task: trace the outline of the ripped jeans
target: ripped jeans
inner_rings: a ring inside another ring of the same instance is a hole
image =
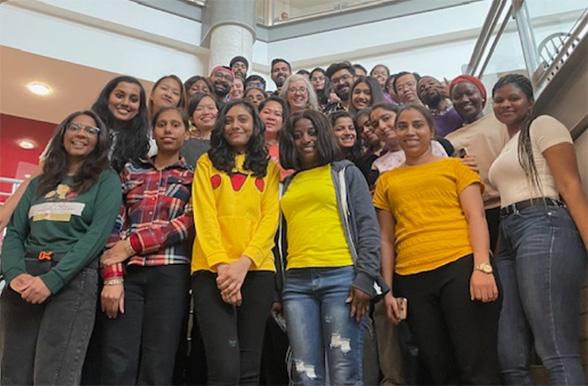
[[[283,306],[288,328],[288,335],[293,354],[292,385],[325,385],[327,378],[332,385],[362,385],[361,367],[362,349],[361,336],[362,332],[361,323],[350,317],[350,305],[346,303],[355,274],[353,266],[335,268],[313,268],[293,269],[287,270],[283,296]],[[326,378],[326,367],[329,373]],[[325,353],[327,362],[325,366]]]

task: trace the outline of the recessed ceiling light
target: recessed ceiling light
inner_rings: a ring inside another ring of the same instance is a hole
[[[22,138],[24,139],[21,139],[17,140],[17,145],[23,149],[29,150],[32,149],[36,148],[37,146],[36,142],[30,139]]]
[[[32,82],[26,85],[29,91],[37,95],[44,96],[46,96],[52,93],[52,91],[51,87],[44,83],[38,82]]]

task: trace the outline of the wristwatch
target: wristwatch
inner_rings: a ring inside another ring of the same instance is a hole
[[[488,263],[480,263],[474,267],[475,270],[480,271],[486,274],[491,274],[493,273],[493,269],[491,265]]]

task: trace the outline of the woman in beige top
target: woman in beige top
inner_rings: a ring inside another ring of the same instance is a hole
[[[532,343],[549,375],[550,384],[573,385],[585,384],[579,349],[579,328],[580,290],[586,274],[586,251],[588,244],[588,203],[580,181],[573,142],[568,130],[558,120],[546,115],[533,117],[532,110],[534,102],[532,86],[526,76],[510,74],[499,79],[492,91],[494,111],[498,120],[506,125],[510,139],[490,168],[489,180],[498,189],[501,199],[501,217],[499,237],[495,260],[502,285],[503,303],[499,324],[498,352],[503,377],[508,384],[519,385],[533,384],[528,367]]]
[[[464,156],[468,155],[474,157],[484,188],[483,196],[485,212],[490,235],[490,248],[494,250],[498,236],[500,198],[497,190],[488,183],[488,170],[491,164],[496,158],[509,138],[506,127],[494,117],[494,113],[484,115],[483,110],[487,99],[485,87],[479,79],[468,75],[462,75],[455,78],[450,84],[449,89],[454,108],[464,120],[464,126],[448,134],[445,138],[451,142],[455,149],[455,155]]]

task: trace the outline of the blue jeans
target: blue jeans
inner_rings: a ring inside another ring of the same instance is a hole
[[[293,355],[294,364],[292,379],[292,385],[322,385],[326,384],[325,363],[325,353],[329,370],[328,379],[332,385],[362,385],[361,368],[361,336],[362,332],[361,323],[350,317],[350,305],[346,303],[355,274],[353,266],[337,268],[315,268],[291,269],[287,271],[283,295],[283,306],[288,328],[288,335]]]
[[[566,208],[557,207],[533,206],[512,214],[501,219],[499,239],[495,261],[503,286],[503,305],[499,323],[498,351],[502,375],[508,384],[519,385],[533,384],[529,371],[530,352],[534,340],[535,348],[549,374],[550,383],[556,385],[574,385],[585,384],[579,349],[579,330],[580,290],[586,274],[586,250],[578,234],[577,229]]]

